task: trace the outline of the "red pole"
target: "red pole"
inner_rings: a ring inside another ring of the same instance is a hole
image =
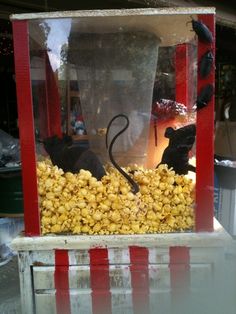
[[[14,21],[13,24],[14,52],[15,64],[16,84],[17,94],[18,116],[20,136],[22,172],[24,203],[24,212],[25,234],[28,236],[35,236],[40,235],[40,223],[38,201],[36,166],[35,137],[34,132],[33,109],[30,70],[29,40],[28,35],[28,25],[27,21]]]
[[[47,53],[45,55],[45,60],[46,82],[46,111],[48,114],[48,126],[49,132],[48,136],[58,135],[60,138],[62,134],[61,127],[61,120],[60,99],[58,85],[55,75],[51,66],[49,57]]]
[[[69,276],[69,259],[68,250],[60,250],[56,249],[55,252],[55,266],[54,281],[56,292],[55,294],[56,298],[56,313],[59,314],[69,314],[71,313],[70,302],[70,297]]]
[[[169,250],[170,261],[169,262],[170,275],[171,287],[171,304],[174,311],[182,307],[184,308],[185,304],[183,304],[184,301],[189,299],[190,289],[190,248],[186,247],[177,246],[175,247],[170,247]]]
[[[213,205],[214,193],[214,137],[214,95],[205,108],[199,110],[197,114],[197,124],[196,147],[196,167],[197,171],[196,184],[196,210],[195,214],[196,228],[196,232],[205,231],[209,232],[213,231],[213,225],[214,207]],[[198,95],[204,86],[211,83],[214,88],[215,72],[215,68],[213,64],[211,72],[205,79],[201,78],[198,72],[198,88],[197,86]],[[215,39],[215,17],[212,13],[211,15],[198,15],[198,20],[202,21],[209,29],[212,33]],[[215,40],[213,43],[209,44],[198,41],[198,64],[203,54],[210,50],[211,50],[213,55],[215,55]]]
[[[186,44],[181,44],[177,45],[175,53],[175,67],[176,79],[175,77],[176,85],[176,99],[175,97],[176,102],[184,104],[188,109],[189,105],[189,75],[188,71],[189,67],[189,48],[188,44],[184,43]]]
[[[89,250],[90,260],[90,282],[92,293],[91,291],[92,301],[92,310],[93,314],[112,314],[112,304],[110,287],[109,268],[108,249],[98,248],[94,248]]]
[[[62,134],[61,129],[61,120],[60,99],[58,86],[55,75],[51,66],[49,57],[47,51],[44,51],[42,56],[45,64],[44,68],[45,74],[45,81],[41,81],[38,85],[38,91],[39,113],[39,119],[40,137],[43,139],[55,135],[61,137]]]
[[[131,278],[132,292],[133,310],[133,314],[144,314],[142,313],[148,314],[150,313],[149,302],[150,291],[149,290],[149,271],[148,267],[149,263],[148,259],[149,257],[149,250],[144,247],[133,246],[129,247],[130,259],[130,266]]]

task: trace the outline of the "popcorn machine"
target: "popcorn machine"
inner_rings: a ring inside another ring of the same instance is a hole
[[[153,313],[157,305],[167,311],[173,305],[170,297],[178,285],[199,272],[195,254],[196,249],[219,251],[228,237],[220,227],[213,223],[213,158],[214,57],[215,49],[214,8],[169,8],[165,9],[148,9],[58,12],[12,15],[21,149],[24,203],[25,234],[14,241],[13,246],[19,253],[20,272],[23,309],[24,313],[75,313],[80,309],[81,313]],[[163,292],[167,297],[165,302],[158,305],[155,296]],[[213,270],[205,260],[202,253],[203,271],[207,274]],[[214,271],[219,266],[212,256]]]

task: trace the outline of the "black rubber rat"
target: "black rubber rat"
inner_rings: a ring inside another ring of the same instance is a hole
[[[49,155],[53,164],[64,170],[66,172],[78,173],[82,169],[90,171],[94,177],[95,177],[99,180],[105,175],[105,171],[100,161],[94,152],[88,149],[80,146],[73,145],[73,141],[71,137],[65,134],[62,138],[57,137],[59,136],[54,136],[44,139],[43,143],[46,151]]]
[[[165,137],[169,139],[169,143],[166,149],[164,150],[160,164],[167,164],[169,168],[173,168],[174,171],[178,174],[187,174],[189,170],[195,172],[196,168],[189,164],[189,153],[192,148],[195,141],[196,133],[196,128],[195,124],[191,124],[177,129],[173,129],[172,127],[168,127],[165,131]]]

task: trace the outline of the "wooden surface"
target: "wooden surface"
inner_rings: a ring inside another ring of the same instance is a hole
[[[126,313],[141,314],[171,313],[180,304],[179,299],[183,302],[188,302],[189,298],[196,298],[199,294],[204,295],[214,287],[219,286],[223,275],[222,268],[224,260],[224,244],[216,240],[216,246],[195,247],[171,246],[160,247],[157,240],[150,248],[136,246],[117,248],[93,248],[88,250],[79,248],[67,250],[63,249],[19,251],[19,268],[22,302],[22,314],[42,313],[63,314],[122,314]]]
[[[186,23],[190,21],[191,17],[196,18],[196,14],[215,14],[215,8],[199,7],[195,8],[163,8],[157,9],[149,8],[145,9],[101,10],[80,11],[50,12],[35,14],[20,14],[11,16],[11,20],[24,20],[39,19],[62,18],[92,18],[97,17],[91,23],[87,23],[85,19],[81,19],[79,23],[73,23],[72,25],[73,31],[78,31],[81,33],[108,33],[115,32],[120,28],[133,31],[146,31],[154,34],[160,39],[160,46],[170,46],[183,43],[190,41],[194,38],[194,32],[192,32],[191,27],[186,27]],[[37,41],[39,40],[38,31],[36,31],[35,34]]]
[[[40,13],[16,14],[10,16],[10,20],[18,20],[46,18],[66,17],[70,17],[105,16],[124,16],[141,15],[145,15],[163,14],[161,15],[170,14],[215,14],[215,8],[213,7],[175,7],[173,8],[167,7],[165,8],[161,8],[131,9],[125,9],[121,10],[117,9],[115,10],[94,10],[72,11],[44,12]]]
[[[33,250],[51,250],[56,248],[65,249],[89,249],[94,247],[119,248],[123,248],[129,246],[141,245],[147,247],[152,247],[157,243],[159,247],[174,246],[184,246],[197,247],[218,246],[222,245],[231,238],[219,223],[215,219],[214,224],[214,232],[202,232],[196,233],[192,232],[186,233],[150,234],[140,235],[107,235],[103,236],[71,235],[52,235],[37,237],[27,237],[21,236],[12,241],[11,245],[14,250],[19,251],[24,250],[28,251]]]

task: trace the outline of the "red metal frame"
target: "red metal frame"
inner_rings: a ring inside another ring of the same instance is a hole
[[[197,170],[196,183],[196,210],[195,214],[196,232],[206,231],[210,232],[213,231],[214,203],[214,95],[206,107],[198,111],[197,116],[197,125],[196,148],[196,166]],[[215,77],[215,67],[213,66],[210,75],[203,80],[198,73],[198,84],[197,88],[198,94],[205,85],[210,84],[214,85]],[[210,29],[215,39],[215,17],[212,13],[207,15],[198,15],[198,20],[202,21]],[[212,44],[208,44],[198,41],[198,62],[204,53],[210,49],[215,57],[215,40]]]
[[[22,171],[24,201],[24,211],[25,233],[28,236],[36,236],[40,235],[40,222],[38,200],[36,165],[35,135],[33,112],[33,107],[31,83],[30,70],[29,40],[28,35],[28,21],[13,21],[14,50],[16,78],[17,84],[17,95],[18,113],[20,136],[21,151]],[[45,91],[42,86],[39,91],[39,111],[40,119],[39,123],[43,138],[49,136],[55,135],[62,136],[61,128],[60,99],[56,79],[52,69],[50,63],[47,53],[45,55],[45,70],[46,76]]]
[[[17,85],[17,94],[18,116],[20,135],[22,170],[22,177],[24,200],[24,212],[25,234],[28,236],[35,236],[40,235],[40,223],[38,201],[36,166],[35,139],[34,134],[34,128],[33,109],[32,96],[30,72],[29,40],[28,33],[28,25],[27,21],[14,21],[13,24],[14,48],[15,70]]]
[[[196,164],[197,168],[196,185],[196,203],[195,218],[196,232],[205,231],[213,232],[213,219],[214,215],[213,206],[214,176],[214,167],[213,163],[214,149],[214,144],[213,140],[214,136],[214,96],[206,108],[198,111],[197,118],[196,155]],[[188,44],[181,44],[176,47],[175,61],[176,77],[176,101],[184,104],[188,107],[191,105],[189,99],[189,88],[191,88],[191,84],[189,82],[189,48]],[[208,26],[215,39],[215,18],[213,14],[198,15],[198,19]],[[210,75],[203,80],[198,73],[197,86],[198,95],[202,88],[208,84],[213,84],[215,78],[214,67],[213,65]],[[198,63],[205,52],[211,49],[215,56],[215,48],[214,44],[209,44],[198,41]]]
[[[40,235],[40,221],[38,203],[35,144],[32,95],[30,73],[29,41],[28,34],[28,25],[27,21],[13,21],[14,49],[16,78],[17,82],[17,93],[20,135],[23,185],[25,222],[25,232],[27,236],[35,236]],[[197,115],[197,129],[196,152],[197,171],[196,188],[196,232],[205,231],[213,231],[213,199],[214,177],[213,172],[214,168],[213,161],[214,98],[214,96],[207,107],[199,111]],[[48,59],[46,65],[46,99],[47,103],[45,109],[48,115],[47,126],[48,135],[61,135],[60,104],[57,82]],[[177,101],[188,103],[188,88],[186,76],[187,74],[187,60],[182,60],[186,66],[181,80],[184,78],[183,93],[181,97],[180,88],[177,88]],[[215,18],[213,14],[199,15],[198,18],[207,25],[215,38]],[[213,65],[211,73],[205,80],[198,76],[198,92],[208,83],[214,84],[214,67]],[[215,53],[215,48],[214,43],[209,45],[198,41],[198,61],[209,48]],[[177,49],[178,55],[181,51],[182,56],[187,56],[187,46],[179,46]],[[176,68],[180,67],[181,61]],[[180,86],[178,82],[177,86]]]

